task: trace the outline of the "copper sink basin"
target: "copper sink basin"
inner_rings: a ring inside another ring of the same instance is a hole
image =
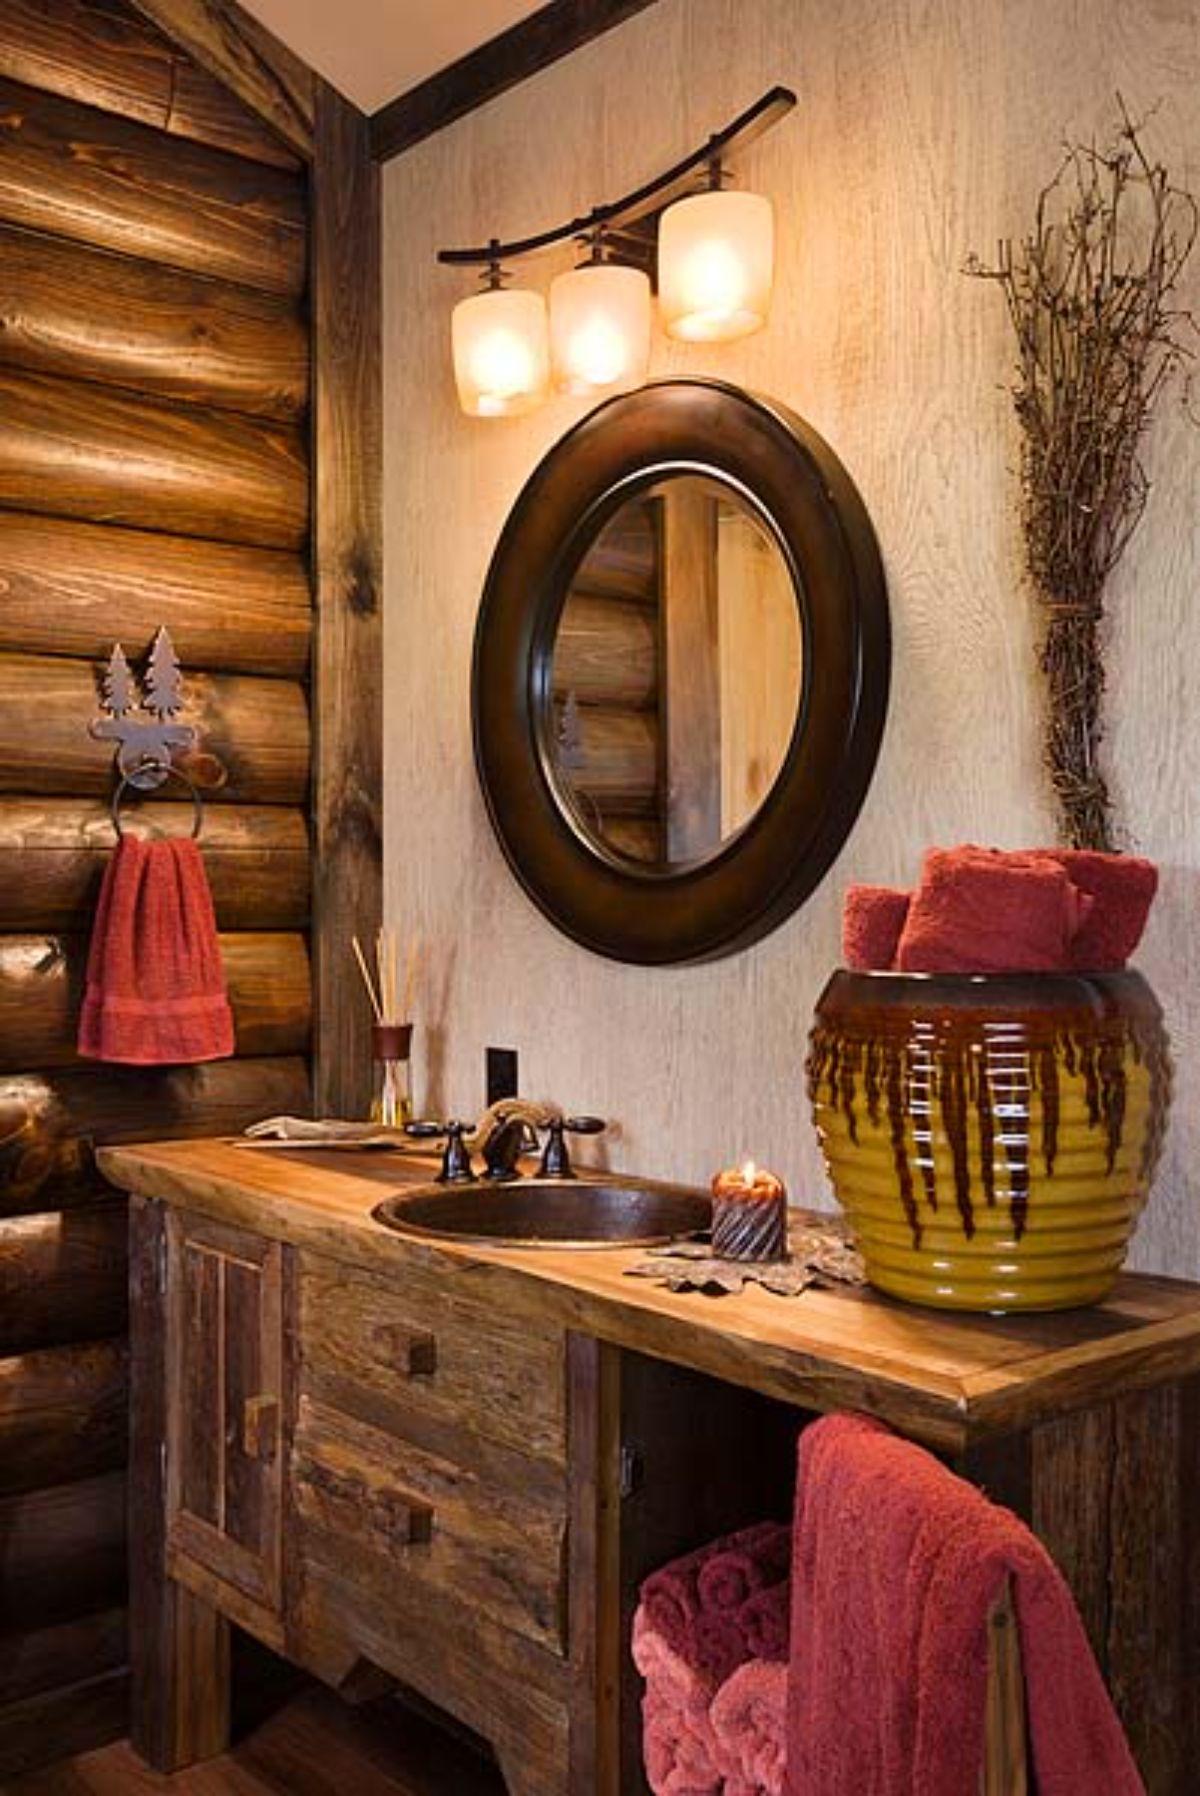
[[[372,1213],[378,1222],[403,1234],[503,1246],[585,1248],[644,1246],[664,1242],[711,1226],[711,1199],[687,1187],[614,1181],[583,1176],[564,1180],[530,1177],[498,1184],[478,1183],[416,1187],[383,1200]]]

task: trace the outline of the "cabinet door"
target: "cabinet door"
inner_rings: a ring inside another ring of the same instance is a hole
[[[251,1234],[173,1212],[169,1238],[167,1321],[168,1382],[167,1473],[168,1549],[231,1584],[256,1603],[277,1613],[281,1594],[283,1364],[282,1247]]]

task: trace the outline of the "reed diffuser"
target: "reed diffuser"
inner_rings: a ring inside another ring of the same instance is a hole
[[[375,937],[374,976],[358,936],[353,937],[352,946],[374,1016],[372,1038],[376,1071],[370,1120],[388,1128],[402,1128],[412,1120],[411,1052],[413,1032],[412,1005],[419,960],[419,945],[416,937],[408,944],[403,984],[400,977],[401,944],[398,932],[382,926]]]

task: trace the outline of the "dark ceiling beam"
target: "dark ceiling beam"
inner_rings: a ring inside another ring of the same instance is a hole
[[[371,117],[371,148],[376,160],[386,161],[645,9],[654,0],[552,0],[534,13],[380,109]]]

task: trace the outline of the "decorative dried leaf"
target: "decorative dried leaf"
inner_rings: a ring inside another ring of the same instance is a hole
[[[626,1270],[626,1275],[657,1280],[674,1292],[699,1291],[711,1295],[738,1294],[749,1284],[756,1284],[776,1295],[795,1298],[811,1287],[842,1283],[857,1286],[867,1283],[862,1259],[836,1218],[825,1230],[792,1224],[789,1236],[789,1259],[775,1262],[734,1261],[713,1257],[710,1242],[688,1239],[647,1250],[647,1258]]]

